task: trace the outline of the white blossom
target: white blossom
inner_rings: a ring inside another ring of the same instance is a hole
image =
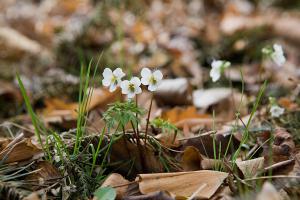
[[[136,94],[140,94],[142,92],[141,87],[140,88],[141,83],[140,79],[137,77],[133,77],[130,81],[126,80],[125,80],[121,82],[120,86],[122,90],[122,94],[126,94],[129,99],[132,99]]]
[[[221,60],[214,60],[211,64],[212,69],[210,71],[210,77],[211,77],[213,82],[215,82],[220,79],[221,75],[225,68],[227,68],[231,65],[230,62]]]
[[[278,117],[284,113],[284,108],[281,107],[277,105],[273,105],[270,109],[271,116],[274,117]]]
[[[274,44],[273,46],[273,50],[274,50],[271,54],[271,58],[278,66],[282,66],[286,61],[286,58],[285,58],[283,50],[281,45],[277,44]]]
[[[151,91],[156,91],[157,88],[161,82],[163,75],[160,70],[157,70],[153,72],[148,68],[143,68],[141,72],[142,80],[141,78],[141,83],[144,85],[148,85],[148,90]]]
[[[105,68],[102,75],[103,75],[104,79],[102,81],[103,86],[108,87],[109,87],[109,91],[111,92],[115,91],[118,86],[120,85],[121,81],[121,80],[125,75],[122,70],[121,68],[118,68],[113,71],[111,69],[107,68]]]

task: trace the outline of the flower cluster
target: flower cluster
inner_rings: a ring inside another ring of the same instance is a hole
[[[212,69],[211,69],[210,73],[210,77],[211,77],[213,82],[215,82],[220,79],[221,75],[226,68],[230,67],[231,63],[227,61],[219,60],[214,60],[211,64]]]
[[[286,58],[285,58],[282,46],[278,44],[274,44],[273,47],[273,48],[266,47],[262,49],[262,53],[268,57],[279,66],[281,66],[286,62]]]
[[[108,87],[110,92],[116,91],[115,90],[119,87],[121,88],[122,94],[126,94],[129,99],[131,99],[135,97],[135,95],[142,93],[141,84],[148,86],[148,90],[152,92],[155,91],[161,82],[163,75],[160,70],[151,71],[149,68],[143,68],[141,72],[141,79],[137,77],[133,77],[129,80],[123,80],[122,82],[122,78],[126,75],[125,74],[122,70],[123,69],[118,68],[113,71],[111,69],[107,68],[103,71],[103,78],[102,82],[103,86]]]
[[[272,97],[269,97],[270,109],[271,116],[277,118],[283,114],[284,114],[285,109],[277,105],[276,99]]]

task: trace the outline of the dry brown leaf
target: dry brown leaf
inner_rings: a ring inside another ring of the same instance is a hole
[[[163,79],[161,83],[157,89],[154,94],[154,97],[156,101],[159,106],[166,105],[170,106],[181,105],[190,105],[192,101],[192,89],[187,79],[183,78],[179,78],[175,79]]]
[[[156,156],[154,150],[149,148],[142,148],[141,151],[142,156],[139,155],[139,153],[137,145],[131,141],[122,137],[122,138],[115,142],[113,144],[111,148],[110,158],[110,162],[114,163],[115,162],[124,162],[124,164],[119,167],[117,172],[121,174],[126,175],[130,177],[135,177],[137,173],[150,172],[161,172],[163,168],[162,164],[159,160],[159,159],[157,155]],[[129,167],[131,169],[129,173],[128,171]],[[143,159],[143,158],[147,158],[148,159]]]
[[[192,119],[210,119],[210,116],[206,114],[198,114],[196,109],[194,106],[190,106],[186,108],[182,108],[176,107],[170,110],[164,111],[162,114],[162,118],[172,123],[178,123],[183,120]]]
[[[179,142],[181,141],[177,140],[181,138],[181,135],[174,133],[161,133],[157,135],[156,134],[155,138],[158,139],[163,146],[171,148],[178,147],[182,144]]]
[[[39,195],[35,192],[32,193],[23,199],[24,200],[40,200],[40,199]]]
[[[230,147],[228,150],[227,155],[231,154],[233,152],[238,148],[239,142],[233,137],[231,138],[229,134],[225,135],[217,133],[214,137],[212,134],[204,134],[191,138],[189,138],[186,142],[183,147],[183,149],[188,146],[192,146],[198,149],[201,154],[209,158],[214,158],[214,149],[216,149],[216,152],[220,152],[220,155],[222,159],[230,142]],[[214,145],[214,138],[215,140],[215,148]],[[221,146],[221,149],[218,148]]]
[[[72,103],[68,103],[60,99],[56,98],[51,98],[53,99],[47,99],[44,101],[46,106],[46,107],[43,111],[43,116],[47,118],[48,117],[55,117],[72,118],[76,118],[77,116],[76,110],[78,109],[78,104],[76,103],[70,102]]]
[[[31,142],[31,139],[27,138],[24,138],[24,139],[14,144],[8,148],[6,148],[0,152],[0,160],[4,159],[4,163],[9,163],[21,161],[30,159],[35,155],[42,152],[42,150],[40,149]]]
[[[278,104],[286,109],[291,110],[296,110],[294,109],[298,108],[298,104],[294,102],[290,99],[286,97],[282,97],[278,100]]]
[[[264,157],[259,157],[259,158],[243,161],[237,161],[236,163],[239,169],[240,169],[243,174],[245,178],[250,178],[256,175],[257,173],[258,172],[263,169],[264,165]]]
[[[288,160],[295,148],[295,143],[294,143],[292,135],[285,130],[280,128],[281,129],[276,129],[274,135],[274,142],[272,146],[272,159],[274,163],[286,160]],[[267,144],[263,146],[264,149],[263,154],[265,158],[266,162],[268,160],[270,153],[269,144],[268,146]],[[264,140],[269,138],[271,133],[269,132],[265,132],[264,135]],[[271,165],[271,163],[267,164],[270,165]]]
[[[123,198],[125,195],[128,188],[128,186],[130,182],[123,177],[122,175],[116,173],[112,173],[114,174],[109,175],[106,179],[101,186],[101,187],[105,187],[109,186],[115,188],[117,195],[117,199],[123,199]]]
[[[193,171],[200,170],[202,169],[201,165],[201,161],[202,159],[201,155],[198,150],[198,149],[194,148],[196,147],[189,146],[184,150],[183,155],[181,161],[184,171]]]
[[[223,166],[223,162],[224,163],[222,160],[214,159],[205,158],[205,156],[201,162],[201,165],[202,169],[208,170],[213,169],[217,166]]]
[[[111,103],[118,100],[121,100],[122,96],[120,91],[119,89],[114,92],[109,92],[109,90],[105,88],[94,88],[91,97],[90,102],[87,109],[89,111],[95,108],[95,107],[99,107],[103,109],[106,109],[109,103]]]
[[[37,163],[36,169],[38,169],[38,171],[27,176],[26,178],[27,180],[39,182],[41,179],[46,182],[47,181],[54,181],[52,182],[58,181],[54,179],[58,179],[61,178],[61,175],[57,168],[54,167],[50,162],[46,161],[41,161]]]
[[[172,196],[168,193],[164,191],[158,191],[160,192],[155,192],[144,195],[132,196],[125,197],[123,200],[175,200],[175,198],[171,197]],[[178,198],[176,198],[176,200],[181,200]]]
[[[228,174],[223,172],[204,170],[199,171],[184,172],[170,173],[148,174],[141,174],[138,176],[139,180],[139,186],[141,193],[146,194],[153,192],[160,191],[167,191],[176,195],[177,196],[188,197],[190,196],[201,187],[202,189],[197,193],[195,197],[202,198],[210,198],[216,191],[221,185],[228,175]]]

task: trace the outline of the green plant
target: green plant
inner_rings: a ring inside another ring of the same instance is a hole
[[[110,104],[108,109],[107,110],[103,115],[103,119],[105,120],[106,124],[106,126],[110,129],[117,125],[123,128],[129,123],[131,123],[135,124],[139,122],[139,120],[136,116],[137,114],[140,116],[144,114],[144,110],[138,107],[134,101],[127,101],[123,102],[116,102],[112,104]]]
[[[102,188],[98,188],[94,193],[94,197],[95,196],[97,200],[114,200],[116,197],[116,193],[115,189],[114,189],[110,187],[100,187]]]

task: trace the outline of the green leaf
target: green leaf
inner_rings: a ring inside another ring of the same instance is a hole
[[[114,200],[116,197],[116,193],[115,189],[114,189],[111,187],[102,187],[98,188],[94,193],[94,196],[99,200]]]

